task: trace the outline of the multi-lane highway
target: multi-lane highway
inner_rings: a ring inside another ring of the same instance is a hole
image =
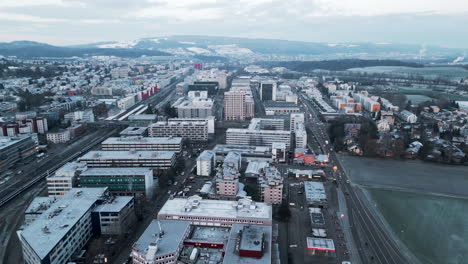
[[[390,264],[413,263],[413,259],[405,255],[404,251],[399,247],[398,242],[394,240],[389,230],[385,228],[381,220],[376,214],[365,202],[362,192],[357,188],[352,186],[347,173],[334,152],[330,151],[330,146],[326,144],[329,140],[327,132],[327,127],[319,121],[317,111],[314,105],[300,94],[300,99],[309,118],[307,126],[314,133],[320,147],[326,154],[330,154],[329,158],[331,166],[337,166],[338,169],[336,173],[338,185],[341,190],[346,196],[346,201],[349,215],[343,217],[348,217],[355,242],[359,249],[359,254],[363,263],[375,263]]]

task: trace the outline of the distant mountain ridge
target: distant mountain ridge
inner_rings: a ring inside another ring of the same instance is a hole
[[[42,57],[53,56],[57,57],[99,55],[111,55],[127,57],[137,57],[143,55],[153,56],[158,55],[201,56],[213,56],[232,57],[257,55],[288,56],[308,56],[319,59],[359,58],[364,59],[380,58],[413,60],[422,59],[454,59],[462,55],[466,50],[440,47],[436,46],[424,46],[408,44],[374,43],[327,43],[281,40],[267,39],[259,39],[228,37],[200,36],[173,36],[145,38],[127,41],[111,41],[61,47],[30,41],[18,41],[7,43],[0,43],[0,55],[13,55],[21,57]]]

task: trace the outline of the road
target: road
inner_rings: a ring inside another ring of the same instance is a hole
[[[353,239],[359,249],[360,260],[364,263],[375,263],[390,264],[413,263],[413,260],[404,254],[397,241],[389,233],[390,231],[384,227],[381,221],[372,210],[370,210],[363,200],[364,198],[357,188],[353,187],[347,174],[334,152],[330,152],[330,165],[337,166],[338,170],[336,176],[339,187],[346,196],[346,204],[349,215],[343,217],[348,217],[353,238],[347,239]],[[307,99],[300,95],[300,99],[303,104],[307,114],[311,116],[307,123],[307,127],[314,133],[322,149],[326,152],[331,147],[325,142],[329,140],[325,125],[319,121],[316,109]],[[356,254],[354,251],[349,254]]]

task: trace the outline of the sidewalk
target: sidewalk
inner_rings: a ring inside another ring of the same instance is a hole
[[[351,263],[362,263],[355,241],[350,228],[349,218],[350,216],[347,209],[346,200],[341,188],[337,188],[337,194],[338,198],[339,210],[337,213],[337,217],[340,221],[341,227],[345,235],[345,239],[346,245],[348,249]],[[342,220],[341,213],[345,216]]]

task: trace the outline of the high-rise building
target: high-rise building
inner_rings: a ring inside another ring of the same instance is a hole
[[[197,159],[197,175],[200,176],[210,176],[212,173],[214,169],[215,163],[215,152],[210,150],[204,150],[199,156]]]
[[[246,120],[247,116],[247,101],[246,99],[247,95],[244,91],[240,91],[234,90],[236,91],[229,91],[224,93],[224,119],[229,121],[240,120]]]
[[[283,179],[280,172],[274,167],[270,166],[265,168],[264,171],[260,175],[258,179],[261,197],[261,200],[266,203],[273,204],[281,204],[282,200],[283,184]]]
[[[276,101],[277,83],[276,81],[265,81],[260,83],[260,99],[263,101]]]

